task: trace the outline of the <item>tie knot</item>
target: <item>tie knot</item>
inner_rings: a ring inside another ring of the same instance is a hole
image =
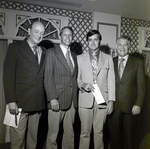
[[[119,61],[122,62],[126,59],[123,58],[120,58]]]
[[[71,57],[70,56],[70,52],[67,48],[66,55],[67,56]]]
[[[35,53],[38,47],[36,46],[31,47],[33,48],[33,49]]]

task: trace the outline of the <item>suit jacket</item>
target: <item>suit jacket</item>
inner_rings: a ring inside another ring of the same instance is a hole
[[[111,55],[106,54],[102,52],[100,52],[99,59],[97,77],[97,83],[100,90],[107,104],[109,100],[111,100],[115,101],[115,78],[113,61]],[[83,54],[78,56],[77,58],[78,64],[78,85],[80,89],[83,83],[89,83],[94,84],[93,79],[93,74],[92,69],[89,52],[87,52]],[[81,89],[79,92],[79,106],[81,107],[90,108],[93,106],[94,98],[92,92],[86,93],[88,92],[84,92],[83,93]],[[105,106],[99,105],[99,107],[103,107]]]
[[[44,109],[46,105],[45,104],[45,100],[44,79],[44,72],[45,54],[45,50],[46,49],[42,48],[42,53],[41,62],[39,66],[34,55],[25,38],[25,40],[15,43],[13,43],[9,45],[7,54],[5,59],[4,66],[4,74],[3,78],[4,84],[4,88],[6,100],[7,103],[13,102],[17,102],[18,106],[22,108],[24,112],[38,111]]]
[[[54,99],[58,99],[58,100],[60,107],[61,110],[66,110],[70,108],[72,101],[75,108],[77,107],[77,65],[76,55],[72,52],[71,51],[72,56],[75,66],[73,74],[71,74],[68,64],[64,55],[60,47],[61,46],[55,45],[55,47],[50,49],[49,48],[46,55],[45,80],[44,82],[47,96],[47,101],[49,102]],[[50,104],[48,104],[48,108],[51,108]]]
[[[131,113],[131,112],[133,105],[136,105],[142,107],[143,102],[145,93],[145,73],[144,67],[143,60],[130,56],[129,56],[124,70],[123,75],[121,80],[119,80],[118,69],[118,57],[115,57],[114,59],[114,63],[116,79],[116,98],[117,102],[115,107],[117,108],[118,104],[120,106],[123,112],[127,113]]]

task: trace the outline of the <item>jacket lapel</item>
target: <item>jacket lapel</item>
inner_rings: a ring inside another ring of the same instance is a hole
[[[74,68],[73,75],[77,70],[77,59],[75,54],[71,51],[71,55],[73,59],[74,63]]]
[[[99,74],[105,61],[105,55],[100,51],[99,58],[98,67],[97,76]]]
[[[65,57],[60,47],[58,46],[56,46],[55,51],[55,53],[57,57],[61,62],[68,70],[69,72],[70,70],[70,69],[67,62]]]
[[[27,42],[25,38],[25,41],[24,39],[21,45],[22,48],[21,49],[24,54],[24,56],[25,54],[27,58],[28,56],[28,59],[36,66],[34,67],[39,67],[39,65],[38,64],[35,56]]]
[[[123,75],[121,79],[121,82],[124,80],[129,70],[130,70],[134,63],[130,56],[129,56],[125,67],[124,70]]]
[[[85,61],[83,62],[86,62],[85,67],[88,67],[89,70],[92,76],[93,76],[92,67],[90,57],[89,52],[86,52],[85,57]]]
[[[114,61],[115,74],[117,83],[121,82],[120,81],[118,71],[118,56],[113,59]]]

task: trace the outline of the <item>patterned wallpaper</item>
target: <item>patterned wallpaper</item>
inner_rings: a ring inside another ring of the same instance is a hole
[[[69,22],[69,26],[71,26],[73,28],[74,32],[74,42],[78,43],[73,45],[77,46],[79,42],[82,47],[82,50],[86,50],[87,46],[86,41],[86,35],[89,30],[92,29],[92,25],[93,15],[92,13],[78,11],[63,9],[50,7],[44,6],[34,5],[30,5],[25,3],[21,3],[8,1],[0,1],[0,8],[4,8],[16,10],[20,10],[24,11],[41,13],[46,14],[54,15],[65,16],[70,17]],[[121,17],[121,35],[126,35],[130,37],[132,39],[130,52],[132,53],[139,50],[137,48],[138,42],[138,28],[139,26],[144,27],[150,27],[150,22],[148,21],[138,20]]]
[[[86,40],[85,36],[90,29],[92,29],[92,25],[93,15],[92,13],[78,11],[63,9],[56,8],[44,6],[34,5],[30,5],[25,3],[21,3],[8,1],[0,1],[0,8],[4,8],[16,10],[26,11],[31,12],[35,12],[45,14],[55,15],[60,16],[65,16],[70,17],[69,22],[69,26],[71,26],[73,28],[74,32],[74,37],[73,42],[76,42],[76,44],[74,44],[74,48],[79,48],[79,45],[82,45],[82,50],[86,50],[87,45],[86,44]]]
[[[131,39],[131,47],[130,51],[131,53],[136,52],[138,52],[138,47],[137,49],[138,43],[138,38],[139,34],[138,31],[138,27],[150,27],[150,21],[136,20],[134,19],[124,18],[122,16],[121,21],[121,35],[125,35],[130,37]]]

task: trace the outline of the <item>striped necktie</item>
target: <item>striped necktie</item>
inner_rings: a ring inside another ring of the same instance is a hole
[[[36,46],[31,47],[33,48],[34,54],[37,61],[38,63],[38,59],[37,48],[39,47]]]
[[[74,67],[73,66],[70,56],[70,52],[67,48],[66,57],[66,59],[71,72],[73,74]]]
[[[124,70],[124,66],[123,61],[126,59],[122,58],[118,60],[121,62],[119,62],[119,66],[118,71],[119,77],[121,80],[122,76]]]

